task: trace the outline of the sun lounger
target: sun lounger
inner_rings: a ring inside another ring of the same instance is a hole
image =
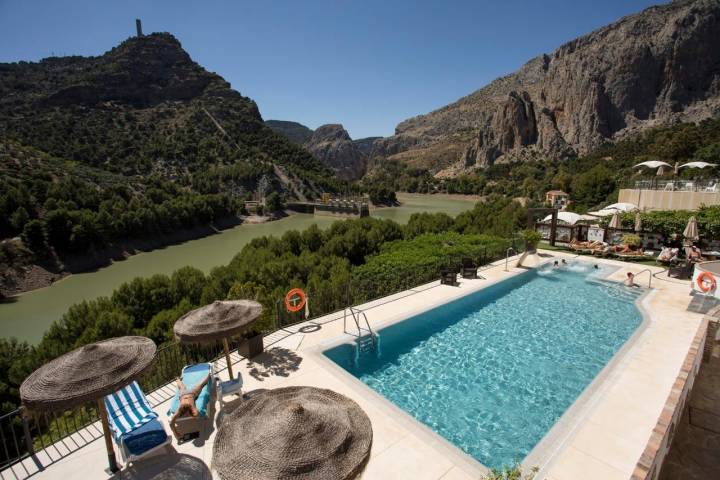
[[[171,443],[170,437],[166,432],[162,424],[157,419],[158,415],[152,410],[137,381],[132,383],[115,393],[105,397],[104,401],[108,415],[108,421],[114,439],[120,450],[122,459],[126,465],[137,460],[156,453]]]
[[[187,439],[201,432],[204,427],[205,422],[214,418],[215,410],[215,395],[216,391],[213,367],[212,363],[203,363],[184,367],[182,371],[181,378],[183,383],[188,390],[192,390],[195,386],[199,384],[210,374],[210,379],[196,399],[195,404],[200,414],[197,418],[190,415],[183,416],[177,419],[175,423],[179,438],[178,440]],[[168,417],[172,417],[179,407],[179,391],[176,390],[167,413]]]

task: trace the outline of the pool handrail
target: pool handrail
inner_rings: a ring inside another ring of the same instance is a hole
[[[633,276],[636,278],[641,274],[645,272],[647,272],[649,273],[649,277],[648,288],[651,288],[651,281],[653,277],[653,275],[652,271],[648,268],[642,270]]]

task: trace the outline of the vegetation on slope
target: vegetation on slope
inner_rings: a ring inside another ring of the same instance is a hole
[[[501,222],[485,217],[486,210],[510,212],[508,203],[504,199],[496,206],[480,205],[473,211],[454,220],[443,214],[415,214],[405,227],[391,221],[368,218],[336,222],[325,231],[313,226],[303,231],[288,231],[281,237],[254,238],[228,265],[215,268],[207,275],[193,267],[183,267],[172,274],[138,278],[122,285],[109,296],[74,305],[48,330],[39,344],[34,346],[7,339],[0,339],[0,399],[5,413],[18,405],[17,389],[24,378],[38,366],[72,349],[91,342],[120,335],[134,334],[148,336],[160,345],[172,341],[172,325],[184,312],[219,299],[256,297],[265,307],[261,330],[273,329],[276,302],[291,288],[300,287],[311,293],[313,315],[331,312],[353,303],[389,293],[394,289],[431,280],[440,268],[467,256],[472,258],[501,256],[507,247],[509,234],[521,228],[525,215],[517,206],[514,224],[506,218]],[[478,228],[483,228],[485,235],[478,235]]]

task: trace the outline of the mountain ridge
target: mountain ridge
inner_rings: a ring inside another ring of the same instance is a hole
[[[495,163],[546,157],[557,159],[586,153],[608,141],[618,140],[652,127],[684,121],[697,121],[720,114],[720,3],[715,0],[685,0],[651,7],[563,44],[551,54],[542,54],[530,60],[515,72],[500,78],[450,104],[423,115],[416,116],[399,123],[393,136],[376,141],[372,156],[398,159],[410,165],[428,168],[442,176],[453,176]]]

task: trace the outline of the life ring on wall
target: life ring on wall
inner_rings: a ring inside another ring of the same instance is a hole
[[[709,272],[701,272],[697,278],[697,286],[702,292],[707,293],[715,290],[717,286],[716,280],[713,274]]]
[[[301,310],[305,306],[306,302],[306,296],[302,289],[298,288],[294,288],[287,293],[285,297],[285,305],[288,312],[296,312]]]

